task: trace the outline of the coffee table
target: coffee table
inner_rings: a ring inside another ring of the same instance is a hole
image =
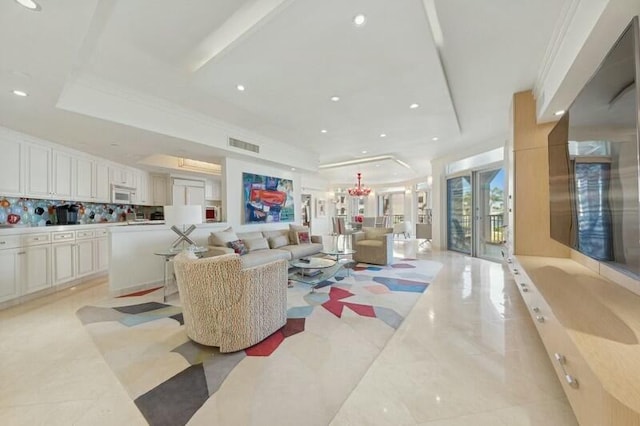
[[[342,269],[343,265],[335,260],[330,259],[310,257],[311,258],[305,258],[293,260],[289,262],[290,266],[296,269],[288,275],[289,280],[303,283],[311,286],[311,292],[315,292],[319,284],[335,276],[338,271]],[[319,271],[317,274],[311,275],[312,271]]]
[[[355,250],[351,249],[338,250],[334,248],[335,249],[322,250],[321,253],[327,256],[334,257],[337,262],[342,264],[344,267],[349,266],[355,265],[355,262],[353,260],[345,259],[340,258],[346,256],[351,256],[357,252]],[[349,276],[349,268],[345,268],[347,269],[347,276]]]

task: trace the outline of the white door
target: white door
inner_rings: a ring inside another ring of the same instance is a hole
[[[24,293],[26,294],[51,287],[50,264],[51,247],[47,245],[30,247],[24,250],[25,253],[22,266],[22,270],[24,275],[23,283]]]
[[[69,242],[70,243],[56,244],[52,245],[53,284],[57,284],[69,281],[75,278],[75,243]]]
[[[0,167],[0,193],[5,196],[22,196],[24,192],[24,183],[22,158],[22,145],[20,141],[12,140],[3,135],[0,139],[0,152],[2,152],[2,167]]]
[[[67,199],[71,198],[72,192],[72,177],[73,175],[72,170],[73,164],[72,157],[68,154],[62,152],[54,151],[53,154],[53,162],[52,166],[53,174],[53,196],[57,199]]]
[[[27,155],[27,161],[26,170],[27,174],[26,187],[26,195],[35,198],[51,198],[53,192],[50,185],[51,167],[51,149],[35,145],[28,145],[26,149]]]
[[[19,249],[8,249],[4,250],[0,250],[0,271],[3,271],[0,275],[0,302],[12,299],[19,295],[18,290],[19,271],[17,259]]]
[[[94,251],[94,241],[91,239],[86,240],[78,241],[76,245],[77,249],[77,266],[78,264],[77,273],[78,277],[86,276],[95,272],[94,262],[95,258]]]

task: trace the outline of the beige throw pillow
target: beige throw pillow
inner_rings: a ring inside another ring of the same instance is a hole
[[[244,240],[244,243],[249,252],[257,251],[258,250],[269,249],[269,244],[266,238],[262,238],[258,239]]]
[[[365,227],[364,227],[363,230],[365,234],[365,239],[368,240],[372,240],[381,238],[383,235],[388,234],[393,232],[392,228]]]
[[[215,232],[211,233],[208,240],[210,245],[216,246],[227,247],[227,243],[238,240],[240,239],[238,237],[231,227],[229,227],[223,231]]]
[[[285,246],[289,245],[289,240],[287,236],[288,235],[278,235],[280,236],[276,236],[268,238],[268,240],[270,248],[274,249]]]

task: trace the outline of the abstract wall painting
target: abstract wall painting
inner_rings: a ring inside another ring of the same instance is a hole
[[[248,173],[243,173],[243,184],[244,224],[268,223],[281,222],[293,222],[295,209],[293,193],[293,180]]]

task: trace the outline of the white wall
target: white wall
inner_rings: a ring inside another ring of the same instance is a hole
[[[301,174],[301,193],[311,195],[311,232],[315,235],[328,235],[331,231],[331,217],[333,214],[334,206],[332,202],[333,193],[329,191],[329,182],[317,175],[305,174]],[[317,216],[317,200],[325,200],[325,216]]]

